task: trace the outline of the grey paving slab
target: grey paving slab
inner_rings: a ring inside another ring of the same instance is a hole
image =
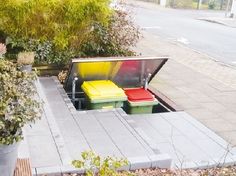
[[[219,117],[219,114],[214,113],[214,112],[207,109],[203,107],[202,108],[190,109],[188,111],[189,114],[193,116],[197,119],[204,120],[210,119],[214,119]]]
[[[156,168],[170,168],[171,166],[172,160],[170,155],[168,154],[161,154],[157,155],[153,155],[149,157],[150,159],[152,164],[151,167]]]
[[[27,136],[32,136],[36,135],[35,136],[39,135],[43,136],[41,135],[45,135],[47,136],[51,134],[51,132],[48,125],[48,122],[46,121],[45,114],[43,114],[41,119],[36,122],[38,123],[34,123],[26,125],[24,128],[25,133],[27,133]]]
[[[219,135],[227,140],[229,143],[234,144],[236,143],[236,132],[234,131],[222,131],[224,132],[219,132]]]
[[[188,93],[188,97],[191,97],[189,98],[200,104],[205,103],[212,103],[216,101],[211,97],[209,97],[209,96],[204,94],[200,92],[198,93]]]
[[[193,100],[195,99],[190,97],[184,97],[182,96],[178,98],[172,98],[170,99],[178,104],[178,105],[187,110],[190,109],[201,108],[202,106],[201,104]]]
[[[227,110],[224,105],[225,104],[215,102],[213,103],[204,103],[204,106],[205,108],[210,110],[216,113],[218,113],[222,112],[227,111]]]
[[[233,131],[235,130],[235,125],[223,119],[219,118],[215,119],[203,120],[201,122],[205,124],[207,127],[215,129],[216,132]]]
[[[167,116],[163,114],[164,118],[174,127],[180,131],[181,133],[182,134],[191,139],[206,139],[210,138],[201,131],[189,122],[187,121],[183,118],[177,114],[174,114],[178,116],[174,116],[172,113],[168,118]]]
[[[159,143],[168,142],[167,137],[166,139],[166,134],[170,132],[167,132],[166,128],[163,133],[160,128],[159,130],[157,125],[156,129],[155,127],[155,123],[154,123],[150,125],[151,124],[147,122],[147,120],[143,120],[144,122],[143,124],[142,122],[142,127],[146,128],[145,129],[145,131],[146,135],[150,137],[151,135],[152,140],[156,142],[154,143]],[[138,126],[139,124],[138,122],[135,128],[139,128]],[[146,121],[146,125],[145,124]]]
[[[193,143],[200,148],[205,152],[214,160],[215,160],[216,163],[219,163],[227,154],[230,157],[232,155],[229,150],[231,149],[229,148],[228,150],[224,148],[217,143],[212,140],[208,140],[210,139],[206,140],[193,140]]]
[[[86,140],[80,140],[80,138],[76,138],[76,136],[72,136],[75,138],[73,139],[65,139],[65,145],[67,149],[72,160],[81,159],[81,153],[85,151],[88,151],[93,150],[91,148],[88,144]]]
[[[212,140],[219,144],[220,145],[224,148],[226,149],[227,148],[229,143],[224,140],[224,139],[219,136],[214,132],[208,128],[200,122],[188,114],[184,112],[176,112],[176,115],[181,115],[181,117],[185,119],[198,129],[204,133],[206,135]]]
[[[130,116],[126,114],[121,116],[119,116],[123,113],[117,112],[115,113],[120,115],[117,116],[119,119],[130,132],[139,142],[145,149],[146,151],[149,155],[153,155],[153,153],[156,154],[160,154],[159,150],[154,150],[145,142],[147,141],[144,141],[140,135],[136,132],[134,128],[132,128],[130,124],[130,123],[126,120],[131,118],[129,118]]]
[[[149,157],[131,157],[129,158],[129,157],[127,158],[131,165],[130,168],[130,170],[135,170],[139,168],[151,168],[152,164],[152,163]]]
[[[66,119],[68,120],[63,120],[57,121],[58,126],[60,129],[60,131],[63,137],[65,138],[69,137],[68,138],[75,136],[78,138],[76,139],[82,139],[80,140],[84,139],[84,138],[78,126],[77,125],[75,120],[73,119]]]
[[[104,137],[92,138],[88,138],[89,145],[90,145],[92,150],[102,156],[111,156],[124,157],[123,153],[121,152],[113,142],[108,136],[102,136]],[[98,136],[100,136],[99,133]]]
[[[37,176],[41,176],[45,175],[46,172],[47,174],[47,176],[62,176],[61,169],[59,166],[53,166],[51,167],[42,167],[36,168],[36,172]]]
[[[138,134],[141,131],[141,137],[144,133],[155,142],[155,146],[162,152],[168,152],[173,159],[172,167],[180,167],[180,165],[184,165],[185,168],[192,168],[202,167],[207,163],[211,165],[216,165],[217,161],[221,161],[222,157],[227,151],[226,149],[229,144],[208,128],[192,117],[184,112],[174,112],[170,113],[162,113],[158,115],[154,114],[150,115],[146,117],[141,115],[136,115],[132,116],[132,121],[131,126],[142,130],[137,130]],[[158,141],[158,138],[154,138],[156,134],[161,134],[168,142],[162,142],[162,140]],[[172,129],[176,129],[179,133],[173,135]],[[154,129],[158,133],[150,132],[150,129]],[[130,118],[124,118],[129,122],[130,122]],[[227,162],[232,162],[229,158]],[[162,131],[162,133],[159,133],[159,130]],[[143,139],[145,140],[145,136]]]
[[[146,119],[148,121],[149,125],[157,131],[163,136],[166,137],[182,135],[180,131],[168,122],[166,119],[162,118],[163,116],[167,115],[168,117],[172,117],[172,114],[170,114],[162,113],[162,115],[156,118],[154,114],[154,116],[150,116],[150,118]]]
[[[89,133],[104,132],[104,130],[100,125],[93,115],[89,115],[91,116],[85,116],[81,118],[79,117],[81,116],[76,116],[75,119],[78,125],[83,132],[84,133]]]
[[[73,167],[69,166],[69,162],[74,159],[81,159],[80,153],[86,150],[93,150],[102,156],[112,156],[129,158],[130,162],[129,169],[152,167],[175,167],[191,168],[204,167],[217,164],[218,158],[221,165],[224,162],[219,158],[227,151],[228,143],[190,115],[184,112],[177,112],[156,114],[134,115],[127,115],[122,109],[104,110],[80,111],[76,111],[71,102],[66,100],[64,91],[58,91],[62,87],[57,87],[57,83],[51,78],[44,78],[40,80],[42,88],[42,97],[46,99],[45,104],[47,105],[44,109],[44,115],[41,121],[31,128],[26,128],[27,143],[29,148],[30,157],[33,162],[33,167],[41,173],[52,173],[51,168],[58,168],[58,172],[76,171]],[[233,163],[236,158],[236,153],[232,150],[226,159],[226,163]],[[55,90],[52,96],[48,95]],[[179,86],[181,82],[176,82]],[[56,101],[53,96],[57,96]],[[229,113],[230,118],[233,115]]]
[[[206,160],[212,160],[206,153],[197,146],[193,144],[191,140],[190,140],[184,136],[176,136],[173,140],[172,142],[175,147],[179,149],[182,154],[184,155],[184,159],[187,161],[193,161],[191,162]]]
[[[226,121],[234,124],[236,123],[236,112],[228,111],[226,112],[224,112],[219,114],[219,118],[225,119]]]
[[[173,160],[172,164],[174,165],[180,161],[178,160],[182,161],[184,160],[184,156],[180,151],[179,149],[174,146],[171,142],[167,142],[169,143],[159,143],[158,146],[159,150],[164,153],[168,153],[171,157]]]
[[[24,135],[24,139],[20,142],[18,150],[18,158],[22,159],[29,158],[30,158],[29,148],[28,147],[28,143],[26,135]],[[26,134],[25,130],[23,128],[23,134]]]
[[[28,136],[27,139],[29,148],[30,156],[30,162],[31,160],[32,167],[40,167],[51,166],[60,165],[62,164],[60,158],[60,157],[53,139],[52,136],[37,136],[37,138],[34,136]]]

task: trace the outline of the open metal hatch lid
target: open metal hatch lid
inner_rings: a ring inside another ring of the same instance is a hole
[[[165,63],[168,59],[168,57],[109,57],[103,58],[85,58],[73,59],[70,66],[69,70],[68,75],[65,82],[64,87],[67,92],[72,92],[72,83],[75,78],[77,78],[76,85],[76,91],[81,91],[81,86],[84,81],[99,80],[110,80],[117,84],[120,87],[124,88],[133,87],[131,88],[137,87],[141,87],[149,83]]]

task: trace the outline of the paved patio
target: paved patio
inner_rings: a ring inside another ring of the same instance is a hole
[[[106,110],[76,111],[66,94],[62,86],[55,77],[40,78],[37,84],[39,94],[44,102],[44,113],[42,119],[33,125],[25,128],[25,140],[20,149],[19,155],[22,159],[29,157],[31,162],[33,173],[34,175],[47,174],[59,174],[67,172],[79,172],[79,170],[73,168],[70,164],[73,159],[80,159],[81,152],[87,150],[92,150],[103,156],[108,156],[124,157],[128,158],[130,164],[126,169],[132,169],[154,167],[193,168],[201,168],[223,164],[232,164],[236,159],[236,151],[225,141],[199,122],[184,112],[175,112],[144,115],[128,115],[121,109]]]
[[[204,54],[202,54],[177,43],[172,43],[157,36],[150,35],[144,32],[144,39],[141,40],[137,49],[141,53],[146,56],[151,55],[167,55],[171,58],[160,71],[156,77],[152,80],[151,85],[164,94],[179,106],[181,106],[184,111],[191,115],[213,131],[233,145],[236,145],[236,76],[236,70],[235,68],[216,61],[212,58]]]

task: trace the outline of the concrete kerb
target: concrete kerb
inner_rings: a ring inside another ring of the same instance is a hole
[[[229,67],[233,69],[236,69],[236,67],[232,65],[225,63],[224,63],[209,55],[205,53],[203,53],[192,48],[190,48],[182,44],[175,42],[171,42],[171,43],[176,45],[185,49],[191,50],[196,53],[200,54],[208,58],[212,61],[217,63],[223,66]],[[181,64],[183,63],[178,60],[174,59],[175,61],[181,63]],[[170,41],[166,40],[164,41],[168,42]]]
[[[150,168],[170,168],[172,159],[170,157],[168,154],[160,154],[158,155],[153,155],[149,157],[142,157],[144,156],[138,157],[133,157],[127,158],[129,165],[123,167],[119,169],[120,171],[123,170],[132,170]],[[85,173],[85,169],[77,169],[70,165],[65,165],[67,166],[55,166],[49,167],[33,168],[32,171],[33,176],[41,176],[45,175],[50,176],[60,176],[63,174],[81,174]]]
[[[48,167],[34,168],[32,172],[32,175],[35,176],[41,176],[45,175],[50,176],[61,176],[61,175],[66,173],[75,174],[81,174],[85,173],[85,170],[84,169],[80,169],[74,168],[74,167],[70,165],[65,165],[67,166],[56,166]]]
[[[218,24],[234,28],[236,28],[236,22],[235,22],[236,20],[232,19],[218,18],[213,18],[215,17],[209,18],[211,17],[207,17],[205,18],[197,18],[197,20],[201,20],[209,22]],[[222,21],[227,20],[232,22],[235,23],[235,24],[233,25],[226,22],[224,22]]]

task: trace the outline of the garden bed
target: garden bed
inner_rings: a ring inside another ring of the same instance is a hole
[[[231,166],[233,167],[220,167],[205,169],[191,170],[193,169],[177,169],[173,170],[167,169],[142,169],[134,171],[131,173],[135,176],[236,176],[236,166]],[[63,176],[83,176],[80,174],[63,174]],[[125,176],[128,174],[122,174],[121,172],[120,176]]]

